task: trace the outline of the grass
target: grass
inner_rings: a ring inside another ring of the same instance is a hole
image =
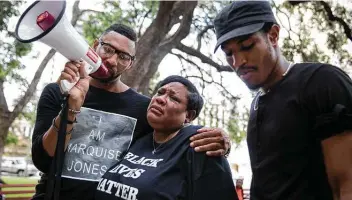
[[[1,177],[6,184],[34,184],[38,183],[38,180],[36,179],[24,177],[15,177],[7,176],[3,176]],[[34,187],[18,187],[14,188],[4,188],[3,191],[19,191],[34,190]],[[29,197],[33,196],[33,193],[31,192],[27,194],[22,194],[6,195],[6,197]]]

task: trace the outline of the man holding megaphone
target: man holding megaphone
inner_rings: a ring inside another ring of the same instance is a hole
[[[146,120],[145,112],[149,103],[149,98],[139,94],[120,81],[120,75],[132,66],[135,53],[136,34],[131,28],[120,24],[114,24],[103,33],[99,40],[95,41],[93,48],[101,58],[103,63],[108,69],[109,76],[103,78],[94,76],[89,77],[85,71],[87,63],[78,61],[67,62],[58,82],[64,80],[70,83],[77,82],[69,92],[66,137],[65,146],[66,150],[62,172],[62,186],[60,192],[60,199],[90,199],[94,197],[96,182],[105,171],[114,163],[118,161],[134,139],[140,138],[142,131],[151,130]],[[38,104],[37,117],[33,136],[32,159],[37,168],[45,174],[37,186],[34,199],[43,199],[47,185],[46,177],[50,170],[50,166],[55,152],[60,118],[62,94],[59,83],[51,83],[44,88]]]

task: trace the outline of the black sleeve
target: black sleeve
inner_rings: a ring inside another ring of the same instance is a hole
[[[44,133],[51,127],[52,121],[58,114],[61,109],[61,94],[59,86],[55,83],[51,83],[44,88],[39,100],[37,108],[37,114],[32,139],[32,159],[35,166],[41,171],[45,173],[48,173],[52,159],[47,153],[44,149],[42,141]]]
[[[322,140],[343,132],[347,130],[352,130],[352,82],[350,77],[340,69],[331,65],[324,65],[317,69],[311,77],[304,90],[304,106],[308,109],[312,116],[313,128],[313,133],[315,134],[315,138]]]
[[[216,199],[227,200],[238,200],[234,184],[232,178],[230,167],[225,157],[210,157],[203,153],[194,152],[193,148],[190,148],[189,153],[192,164],[191,164],[193,181],[191,190],[192,190],[190,199],[195,200],[212,200]]]

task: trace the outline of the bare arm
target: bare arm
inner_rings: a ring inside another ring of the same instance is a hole
[[[43,146],[48,155],[53,157],[55,153],[56,148],[58,131],[52,125],[46,133],[44,134],[43,139]],[[71,137],[71,134],[67,134],[66,136],[65,143],[65,151],[67,147]],[[54,122],[56,127],[59,127],[60,121],[60,115],[58,115],[55,120]],[[67,126],[66,133],[67,133],[72,130],[73,126],[73,124],[67,124]],[[75,120],[75,115],[73,114],[69,114],[68,116],[68,120],[73,121]]]
[[[325,164],[329,182],[333,192],[334,200],[348,200],[352,199],[352,131],[346,131],[343,133],[326,139],[321,142],[322,146]]]
[[[84,101],[87,92],[89,87],[89,78],[84,69],[84,62],[68,62],[65,66],[64,71],[62,72],[60,77],[57,81],[58,83],[62,80],[67,80],[73,82],[77,78],[81,77],[77,83],[70,91],[70,95],[68,99],[68,108],[77,111],[79,111]],[[56,118],[53,124],[44,135],[42,140],[44,149],[50,156],[54,156],[56,148],[57,136],[58,132],[55,127],[59,127],[60,121],[60,113]],[[68,121],[75,121],[76,116],[73,112],[68,112]],[[67,134],[65,140],[65,151],[67,147],[71,136],[71,134]],[[73,127],[73,124],[67,124],[66,133],[71,131]]]

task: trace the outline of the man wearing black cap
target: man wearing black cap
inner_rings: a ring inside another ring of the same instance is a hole
[[[223,9],[216,17],[214,23],[217,39],[216,50],[220,45],[226,56],[227,60],[245,84],[252,90],[259,90],[252,103],[248,127],[247,140],[253,174],[251,188],[251,200],[326,200],[339,199],[343,200],[352,199],[352,82],[349,76],[337,67],[322,63],[293,63],[288,61],[281,55],[278,43],[280,27],[276,22],[269,1],[237,1]]]

